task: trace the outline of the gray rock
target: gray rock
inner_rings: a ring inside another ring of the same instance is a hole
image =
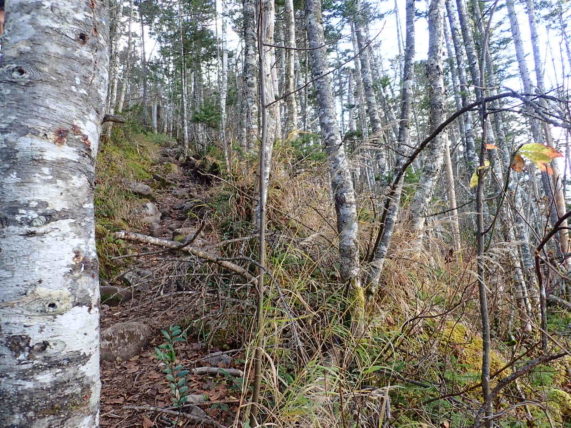
[[[161,213],[155,204],[151,202],[147,202],[141,207],[137,210],[136,214],[140,219],[143,223],[148,224],[159,223],[162,215]]]
[[[182,227],[174,230],[174,233],[178,235],[184,235],[185,237],[189,236],[193,236],[196,234],[197,230],[196,228],[188,227]]]
[[[122,277],[128,284],[130,286],[134,288],[146,288],[146,286],[153,278],[153,272],[149,270],[140,268],[135,268],[122,275]]]
[[[189,189],[183,188],[177,188],[172,191],[172,195],[178,198],[184,198],[188,199],[192,198],[192,195]]]
[[[217,353],[210,354],[201,359],[212,366],[224,368],[230,367],[233,360],[231,357],[226,354],[217,352]]]
[[[162,229],[161,228],[160,223],[152,223],[150,226],[150,235],[154,237],[160,237],[162,233]]]
[[[131,182],[127,183],[127,185],[128,189],[132,192],[143,196],[148,196],[152,194],[152,190],[151,187],[143,183],[139,182]]]
[[[202,394],[191,394],[187,396],[187,403],[192,404],[198,404],[203,403],[208,401],[208,397],[206,395]]]
[[[131,321],[116,324],[106,329],[101,332],[101,360],[107,361],[127,360],[139,354],[147,344],[152,334],[152,328],[146,324],[140,322]]]
[[[119,305],[120,303],[125,302],[129,300],[133,297],[133,290],[129,289],[126,289],[114,286],[106,285],[101,285],[100,288],[101,302],[108,305],[113,306]]]

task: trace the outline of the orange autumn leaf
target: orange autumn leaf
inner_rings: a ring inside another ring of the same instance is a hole
[[[499,148],[496,145],[492,144],[485,144],[485,148],[488,150],[494,150]]]
[[[553,170],[548,164],[544,163],[540,163],[538,164],[537,165],[539,170],[543,172],[545,172],[549,175],[551,175],[553,174]]]
[[[512,169],[517,172],[522,172],[525,165],[525,162],[522,156],[518,154],[516,154],[513,159],[511,166]]]

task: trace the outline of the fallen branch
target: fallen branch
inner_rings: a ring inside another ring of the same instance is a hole
[[[113,234],[116,238],[160,246],[189,253],[204,260],[217,264],[243,277],[249,281],[254,281],[256,278],[245,269],[238,265],[206,252],[190,247],[181,247],[180,243],[173,241],[154,237],[137,233],[124,231],[120,231]]]
[[[244,375],[243,371],[236,369],[227,368],[209,367],[200,367],[191,370],[192,373],[197,375],[204,374],[215,374],[230,375],[238,377],[243,377]]]
[[[548,294],[547,297],[547,301],[565,308],[568,310],[571,310],[571,303],[559,297],[552,294]]]
[[[148,406],[142,406],[128,405],[123,408],[138,410],[152,411],[156,412],[170,414],[168,415],[182,416],[193,422],[200,423],[202,427],[204,423],[206,425],[211,425],[220,428],[224,428],[224,426],[212,419],[198,416],[188,413],[175,410],[166,409],[158,407]]]

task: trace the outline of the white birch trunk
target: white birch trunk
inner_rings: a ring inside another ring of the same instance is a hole
[[[129,5],[130,10],[129,14],[128,25],[128,30],[127,53],[126,64],[124,68],[123,77],[123,81],[119,98],[117,105],[117,112],[120,113],[123,111],[126,94],[128,90],[130,83],[131,57],[132,47],[132,25],[134,10],[133,4],[133,0],[130,0]]]
[[[220,90],[220,97],[219,101],[220,105],[220,139],[222,143],[227,171],[230,171],[231,164],[229,143],[226,132],[227,114],[226,108],[228,88],[228,53],[226,43],[226,33],[227,29],[225,15],[224,17],[225,4],[225,0],[216,0],[217,18],[217,33],[218,31],[218,20],[220,20],[220,32],[218,36],[220,41],[218,51],[218,82]]]
[[[284,7],[285,29],[285,44],[288,49],[286,51],[285,78],[285,93],[290,94],[286,99],[287,112],[285,129],[286,137],[291,132],[297,128],[297,123],[298,119],[297,112],[297,98],[294,92],[295,88],[295,82],[296,42],[296,30],[293,0],[285,0]]]
[[[534,61],[534,66],[538,93],[545,93],[545,87],[542,58],[539,43],[539,38],[535,16],[534,3],[530,0],[526,0],[527,12],[531,38],[531,43]],[[552,162],[551,166],[553,171],[551,179],[552,189],[558,218],[562,216],[566,213],[566,203],[561,172],[556,162]],[[567,228],[567,220],[561,226],[559,234],[562,255],[569,253],[569,236]],[[551,130],[548,124],[544,124],[544,131],[547,144],[553,145]],[[571,258],[564,258],[567,269],[571,269]],[[539,104],[547,108],[547,107],[544,99],[540,99]]]
[[[189,144],[188,110],[188,88],[186,76],[186,66],[184,44],[183,25],[182,2],[179,0],[178,5],[179,35],[181,62],[181,68],[180,73],[182,93],[181,108],[182,118],[181,118],[183,146],[185,157],[189,154],[190,147]]]
[[[102,1],[46,0],[39,2],[12,0],[6,4],[11,23],[4,35],[2,50],[3,60],[0,70],[0,216],[0,327],[0,427],[94,427],[98,426],[99,376],[99,307],[98,264],[95,246],[93,194],[95,165],[108,82],[108,29],[107,10]]]
[[[461,106],[465,107],[469,102],[468,94],[469,90],[468,80],[464,66],[464,62],[466,57],[465,46],[461,39],[459,28],[458,19],[456,15],[456,8],[454,7],[453,0],[446,0],[447,13],[452,42],[454,47],[455,54],[456,68],[459,82],[460,92],[460,97],[462,101]],[[474,171],[479,162],[475,147],[475,140],[473,128],[473,117],[471,112],[466,112],[461,119],[463,124],[465,139],[466,155],[469,171]]]
[[[386,171],[386,160],[384,154],[379,145],[383,131],[378,109],[378,105],[376,95],[374,90],[371,66],[370,51],[367,46],[369,40],[366,40],[363,22],[364,18],[362,11],[362,5],[360,0],[357,0],[355,6],[357,10],[353,25],[357,42],[359,57],[365,100],[372,133],[371,138],[371,143],[377,146],[376,154],[380,169],[380,176],[384,175]]]
[[[152,129],[154,133],[158,133],[158,104],[156,100],[153,100],[151,107],[151,117]]]
[[[275,5],[273,0],[262,0],[261,5],[263,9],[263,15],[262,26],[259,32],[260,39],[264,44],[263,54],[261,59],[260,69],[264,76],[264,100],[268,104],[274,101],[276,97],[277,85],[277,73],[273,66],[275,62],[275,48],[270,45],[274,45],[275,13]],[[265,207],[267,202],[267,195],[269,186],[273,148],[274,142],[281,136],[280,115],[280,103],[275,103],[268,107],[260,106],[267,109],[266,124],[267,143],[261,145],[260,150],[264,151],[264,164],[261,169],[262,177],[264,185],[260,192],[260,200],[256,201],[255,212],[256,217],[255,221],[258,226],[260,225],[260,206]]]
[[[405,153],[410,143],[410,122],[412,98],[412,92],[414,81],[415,31],[414,23],[415,9],[414,0],[406,0],[406,41],[401,92],[401,107],[398,140],[398,149]],[[384,222],[381,226],[383,230],[376,248],[371,262],[367,268],[367,277],[365,283],[369,294],[375,295],[378,289],[381,276],[392,238],[399,211],[403,183],[401,179],[396,188],[391,200],[387,201],[387,214]],[[397,171],[404,163],[405,157],[399,155],[396,167]]]
[[[148,104],[147,72],[147,63],[145,41],[145,33],[143,15],[141,5],[142,7],[142,3],[139,3],[139,12],[141,36],[141,51],[142,73],[143,95],[142,113],[143,112],[142,118],[145,125],[148,125],[148,114],[147,110]]]
[[[259,111],[257,101],[258,80],[257,75],[258,71],[257,60],[256,35],[257,21],[257,17],[255,5],[255,0],[243,0],[244,39],[244,56],[243,81],[243,93],[241,103],[241,124],[239,138],[241,146],[244,150],[249,152],[257,144],[259,133],[258,129]]]
[[[323,31],[320,0],[306,0],[306,21],[311,69],[317,94],[318,113],[322,136],[329,160],[331,183],[337,217],[337,225],[339,236],[339,247],[341,274],[344,281],[352,282],[357,288],[359,275],[359,258],[357,237],[358,231],[356,200],[350,173],[350,168],[340,136],[336,115],[334,99],[331,88],[331,80],[329,76],[323,76],[327,70],[327,62],[325,56],[325,51],[322,47],[325,43]]]
[[[445,110],[443,64],[443,18],[444,0],[431,0],[429,8],[429,51],[427,63],[427,73],[429,84],[429,96],[430,104],[429,127],[432,132],[443,121]],[[426,149],[426,161],[422,167],[421,180],[413,201],[411,207],[412,232],[419,237],[424,229],[426,211],[433,194],[442,165],[444,150],[444,136],[440,133]]]
[[[450,219],[451,227],[452,231],[453,245],[455,251],[459,251],[461,247],[460,234],[457,205],[454,174],[450,151],[450,147],[449,140],[445,135],[444,150],[444,160],[447,183],[447,187],[446,189],[448,200]]]

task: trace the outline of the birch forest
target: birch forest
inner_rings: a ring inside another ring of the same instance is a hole
[[[0,0],[0,428],[168,427],[434,427],[571,428],[571,1],[561,0]]]

